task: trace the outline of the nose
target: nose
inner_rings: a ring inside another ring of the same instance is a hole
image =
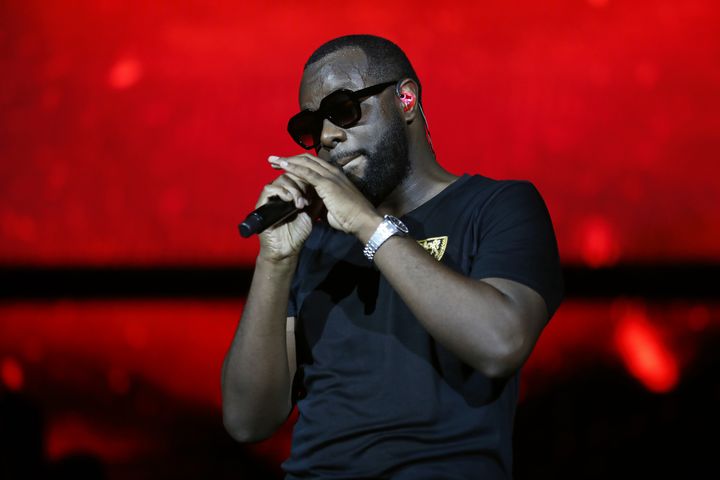
[[[320,141],[321,147],[328,149],[333,149],[340,143],[347,139],[345,130],[337,126],[327,119],[323,119],[323,125],[320,137]]]

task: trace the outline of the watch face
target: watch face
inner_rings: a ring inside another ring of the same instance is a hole
[[[395,225],[400,231],[406,234],[408,233],[408,229],[404,223],[397,218],[393,216],[389,215],[388,214],[385,218]]]

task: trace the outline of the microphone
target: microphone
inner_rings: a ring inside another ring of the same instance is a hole
[[[292,201],[286,201],[282,200],[277,196],[273,196],[269,198],[267,203],[261,206],[249,214],[243,222],[239,226],[240,235],[244,238],[248,238],[253,234],[258,234],[270,227],[301,211],[303,209],[298,209]]]

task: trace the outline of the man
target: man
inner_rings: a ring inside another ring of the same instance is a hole
[[[300,86],[300,112],[287,126],[294,139],[311,152],[287,158],[269,157],[270,165],[285,172],[263,190],[258,206],[274,195],[305,210],[294,218],[262,233],[254,277],[241,321],[223,367],[223,411],[226,428],[238,441],[257,441],[271,436],[297,403],[299,417],[294,429],[291,456],[283,465],[288,478],[496,479],[512,477],[511,437],[520,369],[562,297],[562,282],[553,228],[543,201],[530,182],[493,180],[482,176],[453,176],[436,162],[421,105],[421,83],[403,52],[392,42],[365,34],[337,38],[320,47],[307,62]],[[472,131],[459,131],[458,140],[471,144]]]

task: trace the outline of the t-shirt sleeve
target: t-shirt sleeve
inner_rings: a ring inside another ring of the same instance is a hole
[[[545,301],[550,319],[562,302],[564,286],[556,239],[550,216],[542,197],[532,183],[525,181],[513,181],[496,192],[480,210],[476,225],[477,250],[471,266],[471,277],[478,279],[492,277],[506,278],[524,284],[539,293]]]

